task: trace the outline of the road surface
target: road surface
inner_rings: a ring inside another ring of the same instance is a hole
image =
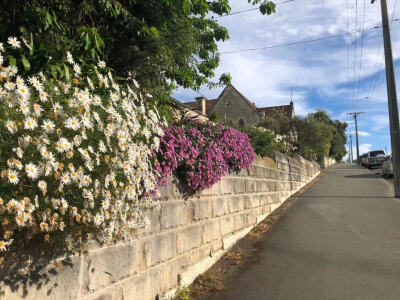
[[[347,164],[340,164],[325,171],[320,180],[300,197],[288,210],[285,215],[273,229],[261,238],[260,243],[261,250],[258,263],[245,266],[229,280],[228,288],[222,295],[211,295],[206,299],[217,299],[242,300],[246,299],[279,300],[326,300],[330,299],[341,300],[365,299],[378,300],[400,299],[400,200],[393,198],[393,185],[383,179],[374,171]]]

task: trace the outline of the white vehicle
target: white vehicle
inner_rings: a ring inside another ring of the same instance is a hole
[[[369,151],[367,154],[366,161],[366,165],[370,170],[372,167],[381,166],[383,162],[385,159],[386,155],[384,150],[376,150],[372,151]]]

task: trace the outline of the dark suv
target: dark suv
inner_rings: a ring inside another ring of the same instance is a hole
[[[381,166],[386,156],[385,152],[382,150],[373,150],[375,151],[370,151],[367,153],[366,162],[366,166],[370,169],[373,167],[377,166]]]

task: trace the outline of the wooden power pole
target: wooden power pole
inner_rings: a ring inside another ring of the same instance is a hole
[[[357,159],[356,163],[359,165],[360,164],[359,153],[359,147],[358,130],[357,119],[357,115],[362,114],[365,112],[351,112],[346,114],[351,115],[353,115],[355,121],[355,125],[356,141],[356,147]]]
[[[386,75],[387,87],[390,128],[391,139],[392,155],[393,167],[394,187],[395,197],[400,199],[400,134],[399,117],[395,79],[392,50],[389,24],[387,6],[386,0],[381,0],[381,6],[382,22],[384,46],[385,58]],[[375,2],[375,0],[371,0],[371,4]]]

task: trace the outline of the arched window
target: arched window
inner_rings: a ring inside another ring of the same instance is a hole
[[[239,127],[244,127],[244,120],[243,119],[239,119],[239,123],[238,121]]]

